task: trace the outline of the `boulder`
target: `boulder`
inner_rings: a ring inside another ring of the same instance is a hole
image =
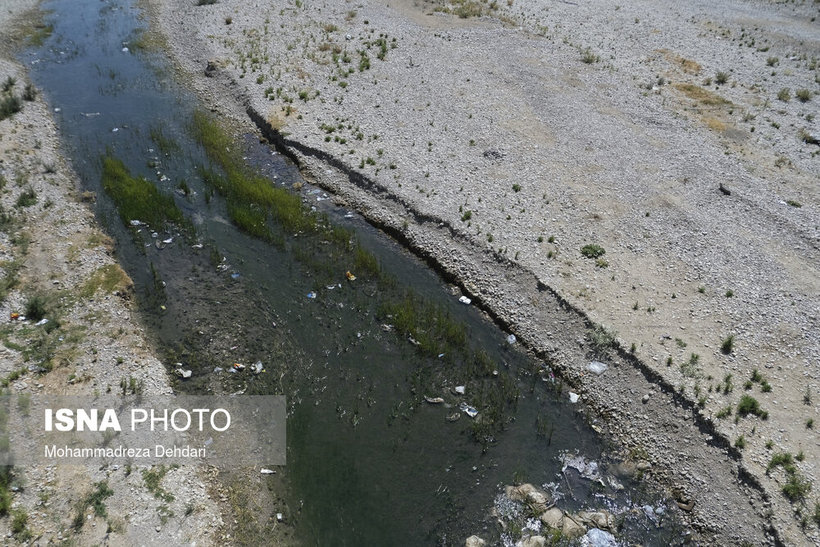
[[[551,502],[550,497],[542,491],[538,490],[533,484],[526,483],[519,486],[507,486],[505,490],[507,496],[512,500],[521,502],[528,506],[532,510],[533,514],[538,515],[546,511],[547,507]]]
[[[487,543],[482,539],[475,535],[474,535],[467,538],[465,542],[465,547],[484,547]]]
[[[581,523],[574,519],[578,518],[570,515],[565,515],[563,521],[562,535],[569,539],[576,539],[582,536],[586,533],[586,527]]]
[[[579,512],[577,516],[583,524],[591,528],[598,528],[604,530],[611,530],[615,528],[615,520],[612,514],[605,510],[600,510],[598,511],[585,511]]]
[[[563,528],[564,513],[559,509],[554,507],[544,512],[540,517],[540,519],[544,525],[551,529],[560,530],[564,529]]]

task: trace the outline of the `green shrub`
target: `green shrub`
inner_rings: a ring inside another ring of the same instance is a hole
[[[0,102],[0,121],[8,118],[22,109],[22,102],[19,97],[12,95],[4,96]]]
[[[722,85],[728,82],[728,78],[729,78],[728,74],[725,72],[720,71],[716,73],[715,81],[718,85]]]
[[[27,300],[24,313],[27,319],[37,322],[44,318],[47,313],[47,298],[41,294],[35,294]]]
[[[727,355],[731,353],[733,349],[734,335],[730,335],[724,339],[721,345],[721,352]]]
[[[780,101],[786,102],[790,101],[791,97],[791,93],[789,88],[783,88],[778,92],[777,97]]]
[[[583,246],[580,250],[583,257],[590,258],[598,258],[605,254],[605,249],[597,244],[590,244]]]
[[[800,101],[805,103],[806,102],[810,100],[811,96],[811,92],[807,89],[803,88],[796,91],[795,95]]]
[[[768,414],[761,409],[758,401],[754,398],[748,395],[743,395],[740,400],[737,407],[737,412],[740,417],[745,417],[751,414],[763,418]]]

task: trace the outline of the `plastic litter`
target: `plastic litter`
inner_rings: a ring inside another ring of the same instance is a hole
[[[579,399],[579,395],[573,392],[569,392],[569,398],[571,403],[577,403]]]
[[[264,367],[261,361],[258,361],[252,365],[251,369],[254,373],[255,374],[259,374],[264,371]]]
[[[187,370],[180,368],[175,369],[175,373],[179,376],[184,379],[188,379],[192,376],[192,372],[191,370]]]
[[[587,369],[591,372],[599,376],[605,372],[608,368],[607,364],[597,361],[592,361],[587,365]]]
[[[213,371],[213,373],[219,373],[223,372],[223,368],[221,367],[215,367]]]
[[[462,402],[459,406],[460,410],[467,414],[470,418],[474,418],[478,415],[478,411],[473,407],[466,404],[466,403]]]
[[[192,248],[197,249],[201,249],[203,248],[203,244],[202,243],[199,243],[192,245]]]
[[[461,296],[458,301],[466,305],[470,305],[471,303],[471,299],[465,296]]]
[[[10,320],[17,320],[20,318],[20,314],[16,312],[12,312],[11,314],[10,312]]]
[[[312,291],[305,296],[310,299],[315,299],[317,295],[316,292]]]
[[[508,344],[512,344],[511,345],[515,343],[517,339],[515,335],[511,334],[507,337],[506,341],[507,339]]]
[[[139,226],[143,223],[139,220],[131,220],[130,223],[131,226]]]
[[[231,274],[231,278],[234,280],[235,280],[239,279],[240,275],[238,272],[234,272]]]
[[[210,446],[213,442],[213,439],[214,438],[210,437],[204,442],[204,446],[206,447]]]
[[[439,404],[444,403],[444,399],[440,397],[429,397],[425,396],[424,398],[427,403],[434,404]]]
[[[583,456],[579,455],[570,456],[566,453],[562,459],[564,464],[561,471],[564,472],[569,468],[576,469],[582,477],[589,480],[601,482],[603,484],[599,471],[597,462],[593,461],[587,461]]]
[[[261,468],[260,471],[261,474],[269,475],[271,474],[275,474],[275,471],[270,469],[265,468]]]
[[[356,276],[349,271],[346,271],[346,274],[345,274],[348,281],[354,281],[356,280]]]
[[[168,244],[172,243],[173,241],[173,237],[166,238],[168,239],[163,240],[163,243]]]
[[[284,519],[284,517],[282,513],[277,513],[276,516],[276,518],[278,522],[282,522]]]
[[[466,392],[466,386],[462,385],[458,386],[457,385],[454,389],[455,394],[464,395]]]
[[[43,318],[35,324],[37,326],[41,326],[47,324],[49,321],[49,319],[45,318]]]
[[[458,412],[448,415],[447,418],[446,418],[448,422],[454,422],[461,418],[459,417],[461,416]]]
[[[244,370],[246,368],[244,364],[236,363],[235,362],[232,366],[232,369],[238,371]]]

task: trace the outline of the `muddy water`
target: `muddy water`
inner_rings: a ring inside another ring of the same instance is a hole
[[[66,144],[85,188],[98,193],[97,214],[118,242],[119,258],[136,283],[141,306],[170,364],[178,361],[195,371],[193,379],[175,386],[181,391],[246,391],[250,393],[283,393],[289,398],[288,465],[281,469],[288,487],[284,501],[261,520],[281,511],[304,543],[326,545],[460,544],[473,533],[498,540],[501,534],[488,514],[503,485],[518,481],[555,485],[564,508],[601,507],[619,508],[662,503],[627,481],[623,490],[579,478],[573,470],[561,473],[560,454],[576,452],[593,460],[605,461],[605,444],[562,391],[542,363],[534,361],[475,309],[458,303],[457,297],[437,275],[355,214],[336,207],[320,190],[306,186],[300,190],[306,203],[352,231],[362,246],[376,256],[389,283],[363,275],[349,283],[344,268],[328,269],[323,242],[292,237],[282,249],[245,236],[230,224],[223,200],[210,194],[197,175],[197,167],[208,161],[189,133],[196,98],[176,84],[161,54],[141,49],[140,30],[146,25],[137,6],[126,0],[84,1],[58,0],[43,3],[55,31],[43,46],[22,56],[53,108]],[[470,356],[423,356],[413,343],[393,329],[379,306],[402,298],[407,290],[439,306],[467,328],[470,351],[485,351],[493,370],[478,381],[466,377],[460,368]],[[124,161],[132,173],[142,175],[173,196],[195,230],[124,225],[100,185],[100,157],[108,152]],[[505,428],[476,440],[474,420],[458,408],[459,402],[475,403],[505,377],[521,394],[505,411]],[[249,137],[243,144],[248,161],[266,173],[274,184],[288,186],[300,181],[298,169],[270,148]],[[629,539],[647,544],[665,544],[675,536],[674,527],[640,509],[624,518]],[[258,376],[226,373],[232,362],[253,363],[260,359],[266,371]],[[460,383],[472,386],[463,396],[453,389]],[[428,404],[423,397],[443,397],[444,404]],[[190,192],[178,191],[183,180]]]

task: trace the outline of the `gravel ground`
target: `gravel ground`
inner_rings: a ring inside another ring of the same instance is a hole
[[[9,380],[8,389],[11,396],[65,395],[91,398],[110,389],[118,390],[121,378],[134,378],[147,396],[172,392],[164,365],[157,359],[132,307],[131,281],[113,258],[113,241],[101,231],[90,208],[91,195],[81,193],[79,179],[63,155],[58,133],[47,104],[38,95],[34,101],[23,101],[21,111],[0,122],[0,218],[0,379]],[[147,466],[135,466],[134,473],[122,466],[18,465],[13,475],[12,516],[0,518],[0,531],[4,544],[26,543],[25,534],[40,545],[70,542],[80,545],[208,545],[223,522],[210,490],[214,483],[204,477],[204,469],[186,466],[168,470],[160,486],[175,498],[166,506],[175,516],[161,519],[160,502],[146,487],[141,471]],[[0,16],[2,35],[23,40],[36,20],[35,1],[4,1]],[[32,321],[11,320],[12,313],[24,313],[27,300],[36,294],[45,296],[51,319],[59,318],[60,326],[50,333]],[[77,530],[72,525],[79,501],[92,492],[99,481],[106,481],[114,494],[104,500],[107,515],[99,516],[86,507],[84,524]],[[12,76],[16,81],[10,92],[20,97],[27,83],[25,68],[13,61],[13,53],[5,48],[13,43],[4,39],[0,54],[0,82]],[[101,273],[110,281],[86,297],[89,280]],[[28,518],[23,530],[12,529],[12,517],[25,512]],[[30,189],[36,202],[24,204],[19,197]],[[48,374],[34,371],[50,363],[53,368]],[[7,279],[17,278],[5,294]]]
[[[715,427],[714,435],[739,446],[740,469],[761,486],[767,507],[761,509],[787,544],[813,544],[820,537],[813,519],[816,492],[810,492],[804,502],[791,503],[781,491],[788,478],[781,470],[765,471],[773,453],[802,454],[794,475],[817,483],[819,449],[813,421],[818,410],[820,276],[818,271],[819,73],[820,36],[817,3],[738,0],[723,2],[573,2],[516,0],[467,19],[433,10],[449,5],[436,2],[396,3],[307,0],[285,4],[231,0],[198,7],[192,0],[151,1],[173,54],[214,107],[241,119],[246,106],[277,131],[312,176],[457,277],[463,287],[531,347],[545,350],[570,374],[583,370],[584,355],[558,342],[563,319],[548,313],[554,294],[593,321],[616,333],[622,348],[631,348],[645,377],[677,395],[648,414],[612,413],[610,426],[637,439],[667,472],[705,450],[697,441],[679,451],[671,447],[679,433],[664,421],[679,412],[675,402],[688,401],[699,427]],[[638,377],[614,377],[608,386],[577,375],[591,404],[603,408],[633,403],[645,392]],[[706,479],[695,491],[702,521],[721,520],[720,508],[743,505]],[[736,417],[742,395],[755,397],[768,418]],[[694,466],[735,465],[724,449],[722,459],[706,459]],[[592,243],[606,254],[588,259],[579,250]],[[731,521],[720,529],[718,542],[731,537]],[[709,502],[724,493],[729,501]]]

